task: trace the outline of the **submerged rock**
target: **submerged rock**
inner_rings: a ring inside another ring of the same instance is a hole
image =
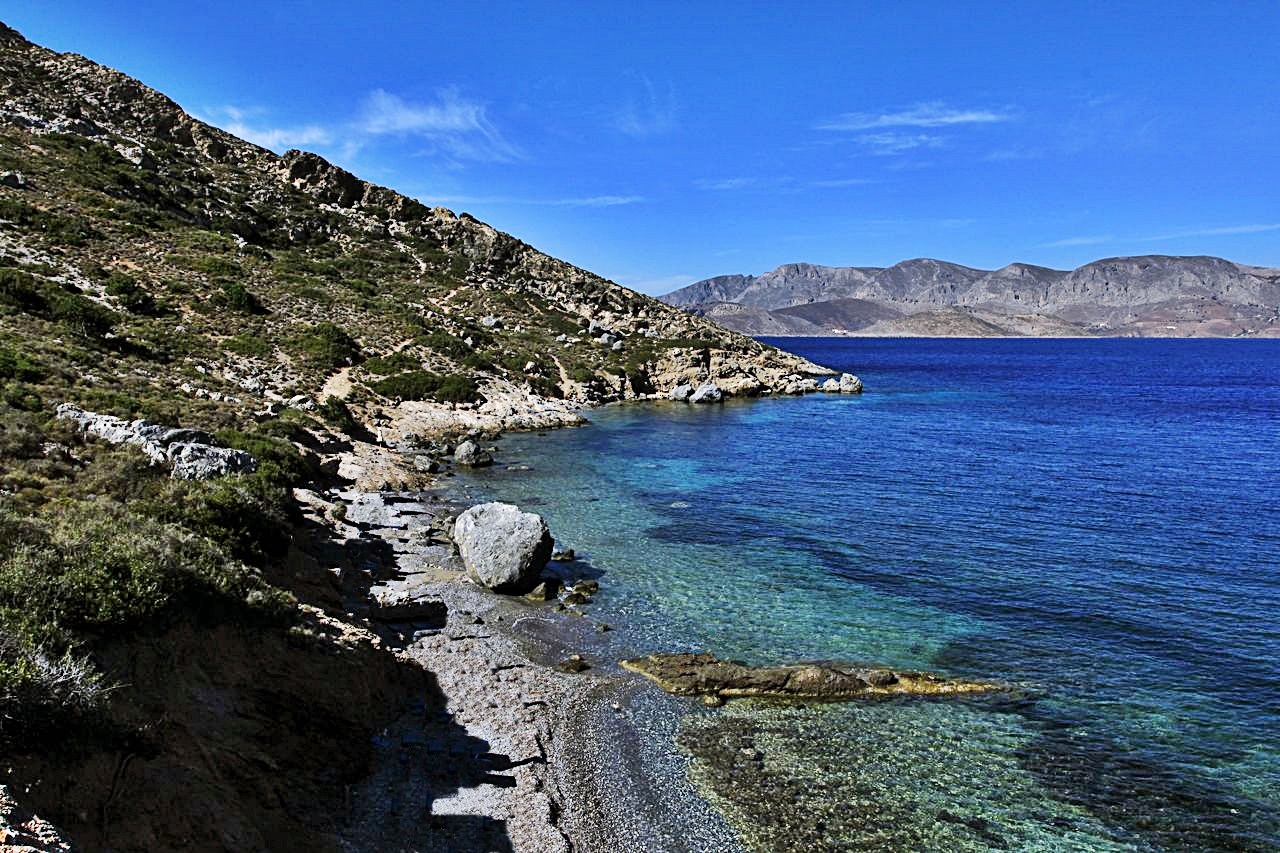
[[[474,506],[463,512],[455,522],[453,537],[469,576],[479,584],[500,593],[518,595],[529,593],[539,584],[540,576],[550,557],[553,541],[546,523],[539,515],[523,511],[511,504],[492,502]]]
[[[651,679],[669,693],[716,698],[754,697],[822,701],[843,701],[867,695],[902,694],[927,695],[994,692],[1005,688],[992,683],[948,679],[928,673],[863,667],[827,662],[817,662],[778,666],[752,666],[720,659],[710,654],[660,654],[620,661],[623,667]]]
[[[724,393],[718,386],[713,383],[705,383],[697,388],[688,399],[689,402],[695,404],[706,404],[723,402],[724,397]]]

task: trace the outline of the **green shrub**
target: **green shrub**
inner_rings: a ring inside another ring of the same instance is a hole
[[[177,524],[200,535],[236,559],[253,565],[264,566],[282,559],[287,552],[290,540],[289,528],[297,509],[288,490],[273,481],[268,473],[203,481],[167,480],[150,500],[136,502],[137,510],[169,524]]]
[[[349,408],[344,401],[334,396],[327,396],[319,405],[317,411],[325,422],[347,435],[352,435],[359,431],[360,425],[353,416]]]
[[[355,340],[342,328],[331,322],[324,321],[290,337],[289,344],[291,349],[307,363],[325,369],[331,369],[354,362],[359,358],[360,350]]]
[[[311,482],[319,476],[319,469],[314,457],[301,451],[289,440],[271,435],[261,431],[249,432],[228,429],[219,431],[215,436],[226,446],[245,451],[258,461],[258,471],[254,476],[272,487],[285,489]]]
[[[386,376],[405,371],[421,369],[422,363],[420,359],[406,352],[396,352],[387,355],[368,359],[364,362],[364,368],[371,373]]]
[[[112,329],[118,320],[118,316],[111,310],[78,294],[55,290],[49,301],[49,314],[51,319],[80,336],[91,339],[101,339]]]
[[[417,370],[396,375],[374,382],[371,386],[377,393],[390,398],[398,398],[404,401],[429,399],[441,385],[442,380],[440,376],[424,370]]]
[[[121,306],[131,313],[136,314],[148,315],[157,313],[158,306],[151,294],[129,276],[115,271],[108,277],[105,283],[105,292],[109,295],[115,297]]]
[[[22,352],[15,351],[0,343],[0,378],[13,379],[24,382],[35,382],[45,378],[48,372],[45,367]]]
[[[241,281],[222,281],[217,298],[219,302],[232,310],[244,313],[258,313],[262,311],[262,306],[258,299]]]
[[[232,352],[251,357],[263,357],[269,355],[272,349],[271,344],[259,334],[241,333],[222,342],[222,346]]]
[[[216,544],[108,501],[75,501],[56,505],[40,519],[19,519],[10,515],[0,520],[0,542],[6,546],[0,562],[0,626],[25,647],[64,650],[85,633],[108,635],[150,627],[182,603],[218,600],[243,608],[251,591],[260,593],[252,599],[276,609],[284,602],[251,569],[226,557]]]
[[[39,314],[44,313],[48,307],[48,299],[46,293],[47,285],[33,276],[23,271],[11,268],[1,268],[0,273],[0,302],[24,312]]]
[[[444,402],[475,402],[481,398],[476,382],[472,377],[461,374],[453,374],[444,378],[435,392],[434,396],[436,400]]]

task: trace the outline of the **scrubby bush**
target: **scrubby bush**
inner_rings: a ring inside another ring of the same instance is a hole
[[[241,281],[222,281],[218,298],[219,302],[232,310],[244,313],[259,313],[263,310],[260,301]]]
[[[23,382],[38,382],[48,374],[46,368],[23,352],[11,349],[0,343],[0,378],[17,380]]]
[[[453,374],[443,378],[434,395],[435,399],[442,402],[474,402],[480,399],[479,391],[475,381],[472,377],[461,374]]]
[[[323,369],[331,369],[353,362],[359,358],[360,352],[357,342],[342,328],[331,322],[324,321],[296,334],[289,341],[291,349],[305,361]]]
[[[222,600],[243,607],[249,592],[272,592],[250,568],[227,557],[216,543],[108,501],[75,501],[58,504],[37,519],[23,519],[8,515],[0,520],[0,542],[5,543],[5,556],[0,559],[0,623],[9,635],[29,649],[66,650],[87,631],[102,636],[152,625],[183,602]],[[284,605],[281,592],[266,597],[254,596],[270,610]]]
[[[248,333],[241,333],[224,341],[222,345],[228,350],[243,355],[253,357],[262,357],[268,355],[271,351],[271,344],[260,335]]]
[[[135,280],[126,274],[115,272],[108,277],[105,283],[105,292],[115,298],[123,308],[134,314],[150,315],[158,312],[158,305],[150,293],[146,290]]]
[[[334,396],[327,396],[319,405],[317,410],[321,417],[331,426],[348,435],[352,435],[359,431],[360,425],[353,416],[349,408],[344,401]]]
[[[417,370],[396,375],[372,383],[371,388],[383,396],[407,401],[429,399],[441,385],[442,380],[440,376],[424,370]]]
[[[401,372],[420,369],[422,364],[420,359],[406,352],[401,351],[378,357],[367,359],[364,363],[364,368],[371,373],[386,376]]]

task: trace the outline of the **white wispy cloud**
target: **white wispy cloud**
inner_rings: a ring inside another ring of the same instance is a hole
[[[1040,244],[1040,248],[1054,248],[1092,245],[1110,243],[1133,244],[1192,238],[1246,235],[1280,231],[1280,223],[1251,223],[1238,225],[1191,228],[1144,236],[1119,236],[1111,234],[1075,236]]]
[[[1112,235],[1091,235],[1075,236],[1061,239],[1045,243],[1039,245],[1040,248],[1055,248],[1094,245],[1115,242],[1116,238]]]
[[[648,198],[638,195],[607,195],[542,199],[507,196],[487,196],[443,195],[441,196],[427,196],[421,199],[424,203],[443,204],[482,204],[601,208],[623,206],[646,202]]]
[[[722,191],[742,189],[758,186],[760,182],[759,178],[743,177],[733,177],[721,179],[699,179],[694,182],[697,188],[707,190]]]
[[[808,186],[818,188],[841,188],[866,185],[875,183],[873,179],[859,178],[845,178],[841,179],[831,179],[811,181]]]
[[[1144,238],[1145,240],[1158,241],[1178,239],[1191,237],[1244,235],[1280,231],[1280,223],[1265,223],[1263,224],[1246,224],[1231,226],[1213,227],[1176,231]]]
[[[637,195],[603,195],[587,197],[559,199],[548,203],[559,206],[578,207],[610,207],[630,205],[644,202],[647,198]]]
[[[261,126],[251,122],[254,115],[262,115],[262,110],[247,110],[231,106],[223,106],[210,111],[212,115],[201,118],[208,123],[218,125],[231,134],[263,147],[279,152],[291,148],[328,145],[334,140],[330,130],[317,124],[279,127]]]
[[[366,136],[401,135],[421,137],[431,145],[428,154],[441,154],[457,160],[499,162],[509,162],[524,157],[519,148],[505,139],[489,118],[484,104],[461,97],[455,89],[440,90],[432,102],[412,102],[381,88],[370,93],[363,102],[355,128]]]
[[[653,136],[668,132],[675,128],[677,123],[677,103],[674,88],[669,82],[664,85],[657,84],[646,75],[637,74],[632,75],[639,85],[622,103],[614,113],[612,123],[615,129],[629,135],[638,137]]]
[[[947,107],[943,102],[934,101],[919,103],[906,109],[882,113],[854,112],[846,113],[817,125],[819,129],[833,131],[859,131],[881,128],[904,127],[935,128],[969,124],[985,124],[1009,121],[1012,117],[1009,113],[990,109],[959,109]]]
[[[860,135],[857,141],[869,149],[872,154],[880,156],[891,156],[921,149],[941,148],[944,144],[944,138],[936,135],[887,132],[881,133]]]

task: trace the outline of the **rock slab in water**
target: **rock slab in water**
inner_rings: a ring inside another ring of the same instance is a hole
[[[949,679],[923,672],[864,667],[827,662],[817,662],[778,666],[752,666],[720,659],[710,654],[654,654],[651,656],[620,661],[623,667],[645,676],[672,694],[722,698],[749,697],[823,701],[843,701],[869,695],[902,694],[930,695],[990,692],[1004,689],[997,684]]]
[[[460,443],[454,453],[454,460],[457,464],[472,467],[484,467],[493,464],[493,457],[488,453],[482,450],[475,441],[468,439]]]
[[[526,594],[535,588],[552,552],[553,541],[546,522],[537,514],[522,511],[512,504],[493,502],[474,506],[463,512],[455,522],[453,536],[469,576],[478,583],[499,593],[518,595]]]
[[[723,401],[724,395],[723,391],[716,385],[712,383],[705,383],[697,388],[688,398],[688,402],[696,404],[703,404],[718,403]]]
[[[252,455],[239,450],[214,446],[212,436],[199,430],[167,427],[139,419],[131,422],[112,416],[89,412],[71,403],[63,403],[56,408],[57,417],[75,422],[81,429],[114,444],[125,444],[138,447],[156,464],[170,466],[173,477],[179,479],[209,479],[233,473],[252,473],[258,466]]]

